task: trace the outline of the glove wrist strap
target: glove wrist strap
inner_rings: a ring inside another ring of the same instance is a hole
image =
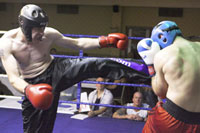
[[[149,65],[148,68],[149,75],[152,77],[155,76],[155,70],[153,65]]]

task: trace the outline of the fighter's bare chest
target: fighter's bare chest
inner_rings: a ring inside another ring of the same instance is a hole
[[[13,54],[15,58],[18,62],[18,63],[22,64],[26,64],[28,65],[29,63],[36,62],[40,60],[45,57],[48,53],[48,49],[49,49],[48,45],[42,44],[44,43],[40,43],[38,44],[24,44],[18,45],[20,44],[15,44],[13,47]]]

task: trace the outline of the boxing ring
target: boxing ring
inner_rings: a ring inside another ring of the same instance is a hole
[[[94,117],[90,118],[85,116],[85,114],[81,114],[77,113],[81,105],[89,105],[102,106],[116,108],[127,108],[136,109],[149,110],[152,108],[142,108],[122,106],[118,105],[96,104],[89,103],[81,101],[81,91],[82,85],[93,84],[100,84],[119,85],[123,86],[146,87],[150,87],[152,86],[141,84],[118,83],[104,82],[89,81],[85,80],[77,84],[77,102],[71,101],[64,101],[60,100],[57,112],[57,115],[54,127],[54,133],[64,133],[68,132],[79,133],[131,133],[137,133],[142,132],[143,127],[146,122],[121,119],[108,118],[104,117]],[[23,100],[23,95],[17,92],[13,92],[14,91],[12,87],[9,83],[7,77],[4,75],[0,75],[4,79],[0,81],[5,84],[12,89],[12,93],[18,94],[14,96],[7,96],[1,95],[0,98],[5,98],[0,101],[0,111],[1,115],[0,124],[0,133],[14,133],[23,132],[23,124],[21,110],[21,104]],[[63,58],[91,58],[83,56],[83,51],[80,51],[79,56],[52,55],[52,56]],[[80,35],[64,34],[65,36],[72,37],[84,37],[95,38],[99,36]],[[143,38],[129,37],[129,39],[137,39],[139,40]]]
[[[141,132],[144,125],[144,122],[140,122],[128,120],[122,120],[110,118],[102,117],[97,117],[87,118],[83,120],[81,120],[70,118],[75,115],[74,114],[70,114],[69,110],[73,108],[69,105],[65,105],[65,111],[64,108],[61,112],[62,105],[60,105],[58,110],[57,117],[55,123],[54,129],[54,133],[64,133],[68,132],[79,133],[125,133],[131,133],[135,132],[137,133]],[[17,109],[1,107],[0,110],[1,116],[0,123],[0,127],[1,133],[18,133],[23,132],[22,118],[21,111],[20,109]],[[9,102],[7,99],[3,102]],[[3,103],[1,102],[0,102],[1,105]]]

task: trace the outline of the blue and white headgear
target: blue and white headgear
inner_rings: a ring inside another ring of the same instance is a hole
[[[18,18],[19,24],[25,36],[28,41],[32,41],[32,28],[35,27],[46,27],[48,23],[48,17],[44,11],[39,6],[32,4],[27,4],[29,5],[25,5],[21,10]]]
[[[178,27],[176,23],[172,21],[162,21],[153,28],[151,36],[151,39],[159,44],[161,48],[162,49],[172,44],[174,41],[177,35],[178,36],[182,36],[182,32],[181,31]]]

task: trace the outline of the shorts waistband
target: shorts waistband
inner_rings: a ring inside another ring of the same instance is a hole
[[[190,124],[200,124],[200,113],[186,111],[186,110],[178,106],[170,100],[168,99],[165,100],[167,101],[163,104],[163,108],[171,115],[176,119],[185,123]]]

